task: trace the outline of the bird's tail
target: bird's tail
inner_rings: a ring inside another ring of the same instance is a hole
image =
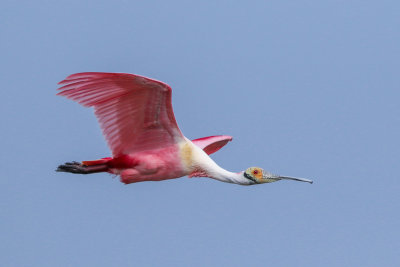
[[[59,172],[66,172],[78,174],[87,174],[101,172],[108,172],[109,168],[108,163],[111,159],[112,158],[104,158],[97,160],[89,161],[75,162],[77,161],[70,162],[64,163],[66,164],[59,165],[56,171]]]

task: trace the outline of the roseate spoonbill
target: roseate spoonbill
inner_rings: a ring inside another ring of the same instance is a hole
[[[312,183],[312,180],[276,175],[272,174],[258,167],[251,167],[244,171],[236,173],[225,170],[216,164],[208,155],[217,151],[233,138],[225,135],[200,138],[191,141],[182,134],[175,120],[171,102],[171,88],[165,83],[137,75],[121,73],[108,73],[86,72],[71,75],[59,83],[62,87],[57,95],[61,95],[73,100],[86,107],[94,107],[94,111],[109,147],[112,152],[112,156],[96,160],[66,163],[58,167],[57,171],[84,174],[103,172],[119,175],[123,183],[127,184],[144,181],[157,181],[176,178],[184,176],[195,177],[209,177],[220,181],[244,185],[249,185],[267,183],[283,180],[292,180]]]

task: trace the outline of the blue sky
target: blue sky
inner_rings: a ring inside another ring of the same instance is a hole
[[[399,135],[400,5],[398,1],[59,1],[5,1],[0,8],[0,54],[2,147],[0,190],[0,262],[2,266],[397,266],[400,259]],[[227,184],[204,178],[183,178],[169,181],[139,183],[126,186],[106,173],[83,176],[53,172],[57,165],[66,161],[94,159],[110,155],[92,111],[64,98],[55,96],[56,83],[70,74],[83,71],[128,72],[155,78],[172,85],[174,110],[180,129],[191,139],[218,134],[232,135],[235,139],[212,157],[223,167],[232,171],[239,171],[251,166],[259,166],[275,173],[314,179],[315,183],[282,182],[248,187]]]

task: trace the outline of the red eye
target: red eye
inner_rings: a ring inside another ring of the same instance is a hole
[[[253,173],[255,175],[256,175],[260,172],[258,170],[254,170]]]

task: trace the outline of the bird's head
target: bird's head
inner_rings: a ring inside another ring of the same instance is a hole
[[[251,183],[249,184],[258,184],[275,182],[281,180],[292,180],[304,182],[313,183],[313,181],[307,179],[290,177],[277,175],[272,174],[267,171],[263,170],[262,168],[256,167],[250,167],[244,172],[243,173],[244,177],[250,181]]]

